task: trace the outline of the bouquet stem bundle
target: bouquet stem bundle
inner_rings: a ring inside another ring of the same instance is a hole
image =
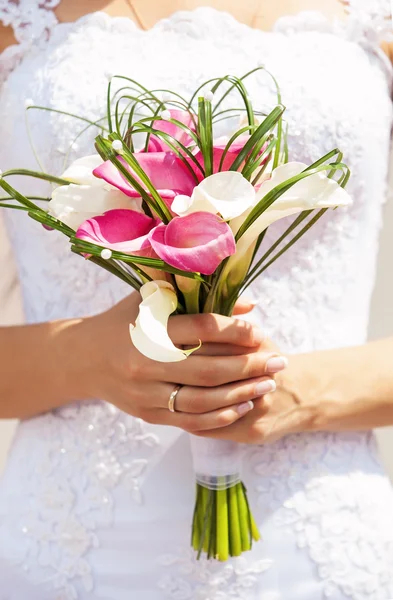
[[[246,489],[242,481],[225,489],[225,478],[222,479],[222,489],[209,489],[197,482],[196,489],[196,500],[192,528],[192,545],[199,559],[202,552],[206,553],[207,557],[222,561],[226,561],[230,557],[236,557],[247,551],[251,550],[253,541],[260,541],[260,535],[249,506]]]

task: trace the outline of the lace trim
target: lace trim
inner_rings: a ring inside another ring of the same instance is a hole
[[[160,445],[160,438],[148,429],[143,421],[128,416],[106,403],[93,403],[89,405],[75,404],[23,424],[24,430],[21,451],[24,456],[26,470],[23,475],[27,490],[32,480],[31,490],[24,514],[13,515],[10,499],[9,520],[13,522],[13,533],[7,550],[10,563],[20,566],[33,585],[45,585],[46,578],[51,590],[56,590],[56,600],[76,600],[79,596],[77,588],[91,593],[94,588],[93,572],[88,557],[90,551],[99,546],[98,530],[111,526],[113,519],[113,491],[121,480],[128,494],[130,504],[143,505],[142,480]],[[28,453],[31,446],[30,429],[33,435],[39,419],[43,421],[42,430],[48,454]],[[83,488],[75,485],[74,475],[78,465],[82,465]]]
[[[61,0],[0,0],[0,21],[6,26],[12,26],[16,39],[18,43],[6,49],[0,56],[0,85],[5,81],[9,74],[17,65],[30,48],[39,41],[44,42],[48,40],[51,32],[58,22],[53,11],[59,4]]]
[[[391,63],[379,48],[379,43],[383,40],[393,40],[392,17],[389,0],[348,0],[348,19],[347,23],[337,22],[333,24],[322,13],[313,11],[302,11],[298,15],[279,18],[272,31],[287,33],[302,31],[311,31],[338,34],[364,46],[379,57],[390,80],[393,81],[393,69]],[[46,42],[58,24],[53,9],[59,5],[62,0],[0,0],[0,20],[4,25],[13,27],[18,44],[6,49],[0,56],[0,85],[5,81],[10,73],[34,44]],[[248,28],[228,13],[207,7],[200,7],[192,11],[178,11],[168,18],[160,20],[151,30],[180,28],[183,33],[187,28],[190,35],[200,37],[201,28],[207,36],[210,29],[216,34],[215,16],[225,21],[222,25]],[[79,26],[92,19],[100,19],[103,25],[110,27],[121,24],[134,32],[139,31],[132,20],[122,17],[113,17],[99,12],[86,14],[74,23],[60,25],[65,26]]]

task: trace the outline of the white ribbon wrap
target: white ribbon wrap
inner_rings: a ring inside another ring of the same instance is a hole
[[[193,459],[193,464],[196,477],[198,483],[207,488],[213,490],[227,489],[235,485],[241,481],[241,457],[242,459],[241,447],[238,443],[230,441],[205,438],[190,435],[191,447]]]

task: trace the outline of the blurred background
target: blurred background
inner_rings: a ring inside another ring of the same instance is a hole
[[[393,151],[391,161],[390,193],[385,207],[384,218],[384,225],[381,235],[381,241],[377,281],[372,304],[371,319],[369,334],[370,340],[393,335],[393,273],[392,268],[393,246]],[[8,268],[12,261],[11,251],[5,240],[4,226],[0,217],[0,271],[1,275],[0,296],[0,324],[5,324],[17,321],[22,321],[22,312],[20,299],[17,286],[13,276],[13,269]],[[380,429],[377,433],[383,459],[393,482],[393,428]],[[15,421],[0,421],[0,471],[2,470],[15,427]],[[7,269],[3,268],[7,264]]]

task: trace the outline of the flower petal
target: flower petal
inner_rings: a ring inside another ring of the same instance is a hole
[[[152,281],[141,287],[140,292],[142,296],[142,301],[139,307],[139,314],[136,321],[135,326],[130,325],[130,336],[135,347],[145,356],[150,359],[161,362],[178,362],[186,359],[196,348],[191,350],[182,350],[175,347],[168,334],[167,329],[168,318],[177,309],[177,298],[173,286],[167,282],[163,281]]]
[[[195,186],[195,181],[192,175],[179,157],[172,153],[158,152],[140,153],[134,154],[134,156],[160,195],[165,200],[172,200],[177,194],[191,194]],[[106,161],[94,170],[94,175],[101,178],[122,191],[127,195],[131,197],[140,197],[140,195],[110,161]],[[133,170],[126,162],[123,157],[119,156],[117,158],[123,165],[143,187],[145,187]]]
[[[238,216],[255,204],[256,193],[254,188],[249,181],[244,178],[240,173],[231,171],[215,173],[202,181],[194,190],[190,200],[187,200],[182,194],[179,198],[175,198],[171,206],[172,211],[182,216],[184,215],[202,211],[215,214],[219,212],[225,220],[231,219]]]
[[[131,210],[119,209],[108,211],[103,215],[92,218],[84,222],[79,228],[76,234],[77,238],[109,249],[128,254],[132,254],[152,257],[156,256],[151,247],[149,240],[149,232],[156,226],[158,222],[144,214]]]
[[[283,194],[265,211],[259,217],[240,239],[238,243],[238,249],[239,255],[268,227],[277,220],[306,210],[310,210],[350,205],[352,201],[348,193],[334,180],[327,177],[322,171],[301,180]],[[261,199],[274,188],[278,185],[301,173],[307,166],[302,163],[293,163],[284,164],[274,170],[270,179],[262,184],[258,192],[258,198]]]
[[[161,225],[152,230],[150,237],[151,244],[158,256],[172,266],[185,271],[202,273],[208,275],[212,274],[223,260],[235,253],[236,249],[234,238],[229,226],[217,216],[204,212],[198,212],[182,217],[176,217],[167,225]]]
[[[75,230],[85,221],[90,218],[101,214],[109,210],[120,208],[124,208],[137,210],[141,207],[136,200],[132,200],[128,197],[116,189],[103,186],[80,185],[70,184],[70,185],[60,186],[54,189],[51,201],[48,203],[49,213]]]
[[[102,162],[102,158],[97,154],[88,156],[77,159],[71,164],[61,176],[62,179],[65,179],[77,184],[86,185],[101,185],[101,182],[93,174],[94,169],[98,167]]]
[[[153,128],[168,134],[180,142],[183,146],[188,147],[193,141],[192,137],[184,130],[176,124],[166,120],[157,120],[152,123]],[[169,110],[171,118],[180,122],[187,126],[193,131],[195,131],[195,126],[193,118],[188,111],[176,110]],[[150,140],[152,147],[149,143],[149,147],[156,149],[153,151],[174,152],[159,136],[151,135]]]

